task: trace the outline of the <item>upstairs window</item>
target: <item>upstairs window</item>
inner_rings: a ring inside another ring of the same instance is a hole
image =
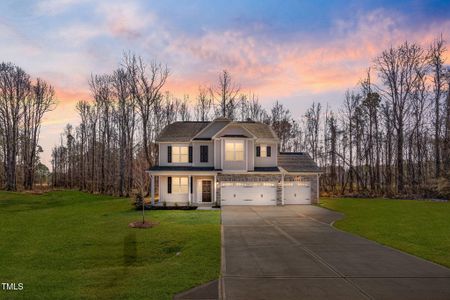
[[[226,141],[225,144],[225,160],[228,161],[243,161],[244,159],[244,141]]]
[[[208,161],[208,145],[201,145],[200,148],[200,162],[203,163],[207,163]]]
[[[187,163],[189,160],[189,147],[187,146],[172,146],[172,162],[175,163]]]

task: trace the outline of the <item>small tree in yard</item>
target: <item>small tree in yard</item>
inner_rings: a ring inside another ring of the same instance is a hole
[[[144,195],[147,187],[147,183],[148,177],[145,171],[146,169],[146,162],[143,152],[138,152],[136,158],[133,162],[134,180],[137,191],[136,190],[135,204],[138,209],[140,207],[142,211],[142,222],[134,222],[132,227],[146,228],[154,226],[156,223],[145,221],[145,202]]]

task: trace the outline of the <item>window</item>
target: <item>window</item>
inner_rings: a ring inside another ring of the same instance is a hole
[[[225,144],[225,160],[228,161],[243,161],[244,159],[244,142],[242,141],[226,141]]]
[[[172,193],[188,193],[188,177],[172,177]]]
[[[177,163],[187,163],[189,160],[189,151],[187,146],[172,146],[172,162]]]
[[[266,145],[261,145],[256,147],[256,156],[259,157],[271,157],[271,147]]]
[[[207,163],[208,161],[208,145],[201,145],[200,148],[200,162],[203,163]]]
[[[263,145],[261,145],[261,153],[260,151],[261,157],[267,157],[267,146]]]

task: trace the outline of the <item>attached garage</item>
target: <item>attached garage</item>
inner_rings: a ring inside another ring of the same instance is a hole
[[[221,205],[277,205],[277,193],[276,182],[221,182]]]
[[[292,182],[285,182],[284,187],[284,204],[311,204],[311,182],[304,182],[294,181]]]

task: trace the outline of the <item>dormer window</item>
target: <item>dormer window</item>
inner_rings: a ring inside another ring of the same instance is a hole
[[[228,161],[243,161],[244,159],[244,141],[225,141],[225,160]]]

